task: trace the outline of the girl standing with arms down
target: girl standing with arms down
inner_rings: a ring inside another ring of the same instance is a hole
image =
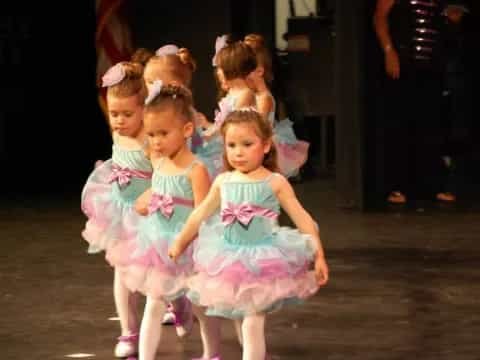
[[[136,236],[140,217],[134,209],[134,202],[150,185],[152,169],[148,154],[147,140],[143,126],[143,107],[146,91],[143,80],[143,65],[131,62],[121,62],[110,68],[103,77],[103,86],[107,88],[107,101],[109,120],[113,137],[112,158],[97,167],[89,177],[83,189],[81,203],[82,210],[88,218],[85,228],[82,233],[85,240],[89,242],[89,252],[94,253],[109,249],[116,244]],[[117,313],[120,319],[121,333],[114,351],[116,357],[126,357],[136,354],[138,338],[138,323],[135,294],[129,291],[121,281],[117,269],[114,275],[114,297]]]

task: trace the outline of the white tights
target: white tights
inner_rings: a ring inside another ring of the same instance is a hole
[[[205,316],[205,309],[197,306],[193,306],[193,311],[198,320],[200,329],[200,333],[202,341],[203,351],[202,358],[207,359],[213,358],[214,356],[219,355],[220,345],[220,319],[216,317]]]
[[[162,300],[157,300],[150,297],[147,297],[142,321],[140,330],[139,349],[139,360],[154,360],[157,352],[161,337],[162,329],[161,322],[166,310],[166,303]]]
[[[250,315],[245,317],[242,323],[242,327],[241,328],[243,336],[243,353],[242,360],[265,360],[266,354],[266,348],[264,328],[265,326],[265,314],[256,314],[254,315]]]
[[[122,336],[132,335],[138,332],[137,296],[137,294],[131,292],[123,283],[120,278],[118,270],[115,268],[114,279],[114,299],[117,312],[120,322]]]

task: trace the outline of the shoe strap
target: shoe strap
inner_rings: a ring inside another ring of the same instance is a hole
[[[135,334],[128,335],[122,336],[120,336],[116,339],[120,342],[123,342],[134,343],[138,342],[139,335],[135,333]]]

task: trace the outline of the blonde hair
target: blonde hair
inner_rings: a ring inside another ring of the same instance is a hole
[[[269,122],[265,121],[259,112],[253,109],[251,110],[233,110],[226,118],[220,129],[224,141],[229,126],[239,124],[245,124],[253,126],[257,135],[261,138],[264,143],[270,141],[271,144],[269,152],[265,154],[262,164],[263,166],[273,172],[278,172],[279,170],[277,159],[277,150],[272,140],[273,138],[273,129]],[[224,151],[224,165],[226,170],[230,171],[234,169],[228,161],[226,151]]]
[[[257,68],[257,62],[255,54],[251,48],[242,41],[238,41],[228,45],[219,51],[216,57],[216,63],[218,67],[222,69],[226,80],[231,80],[237,78],[244,78]]]
[[[188,122],[194,122],[194,117],[193,102],[192,95],[189,89],[181,85],[172,83],[163,86],[158,94],[156,95],[152,101],[145,105],[144,114],[163,111],[170,107],[183,116],[181,117]]]
[[[139,97],[139,101],[143,104],[147,94],[147,90],[143,79],[143,75],[144,67],[140,63],[132,62],[127,62],[125,61],[120,63],[123,68],[125,75],[123,79],[118,83],[114,85],[108,87],[107,92],[107,96],[124,97],[128,97],[136,95],[140,96]]]
[[[180,48],[176,54],[171,54],[159,56],[155,55],[149,58],[146,64],[146,68],[147,67],[154,64],[162,66],[165,70],[171,74],[176,80],[189,87],[191,83],[192,77],[196,69],[196,62],[189,50],[186,48]]]
[[[244,43],[251,47],[254,52],[255,53],[258,65],[261,65],[264,69],[264,78],[267,83],[271,83],[273,80],[273,70],[272,59],[270,54],[265,44],[263,36],[259,34],[252,33],[245,36]]]

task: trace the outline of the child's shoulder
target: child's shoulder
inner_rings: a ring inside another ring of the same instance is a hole
[[[189,169],[189,172],[190,178],[209,177],[208,169],[204,163],[200,160],[196,158],[195,158],[187,169]]]
[[[283,175],[277,172],[272,172],[270,178],[270,185],[273,191],[276,193],[280,192],[282,190],[286,189],[291,188],[291,185],[287,178]]]

